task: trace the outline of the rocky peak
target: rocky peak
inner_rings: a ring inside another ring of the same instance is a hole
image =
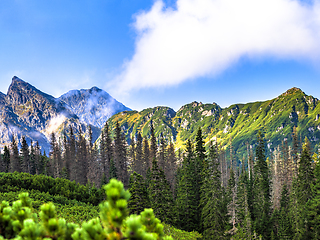
[[[1,92],[0,93],[0,106],[3,105],[7,104],[6,103],[6,99],[5,101],[6,98],[6,95]]]
[[[294,87],[288,90],[280,96],[285,96],[300,93],[298,94],[302,93],[304,96],[305,94],[300,88]]]
[[[59,99],[67,104],[67,107],[80,118],[81,121],[89,123],[97,127],[102,128],[106,121],[113,115],[117,113],[122,111],[131,110],[116,100],[105,91],[97,87],[93,87],[90,89],[72,90],[62,95]]]
[[[26,104],[27,102],[36,98],[43,101],[46,100],[51,102],[55,102],[55,98],[54,97],[44,93],[34,87],[28,83],[19,78],[15,76],[12,78],[12,82],[9,87],[6,98],[7,98],[7,102],[11,103],[13,105],[17,105]]]

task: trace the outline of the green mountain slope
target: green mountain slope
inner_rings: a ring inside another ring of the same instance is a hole
[[[302,137],[308,137],[313,147],[319,143],[320,135],[320,105],[318,99],[307,95],[298,88],[292,88],[274,99],[262,102],[256,102],[244,104],[235,104],[223,109],[218,104],[205,104],[194,102],[183,106],[175,113],[173,109],[166,107],[158,107],[146,109],[140,112],[134,111],[123,112],[115,115],[107,121],[113,128],[118,120],[129,141],[130,135],[135,134],[139,131],[145,136],[150,134],[149,131],[150,121],[154,124],[156,136],[158,137],[162,131],[166,139],[173,139],[177,147],[182,147],[184,142],[188,139],[195,139],[196,131],[200,126],[206,138],[206,142],[216,139],[224,146],[228,146],[231,138],[234,149],[240,154],[244,153],[247,142],[251,145],[255,144],[256,134],[260,130],[265,134],[265,138],[269,149],[273,149],[279,145],[285,138],[291,144],[293,127],[297,127],[298,134]]]

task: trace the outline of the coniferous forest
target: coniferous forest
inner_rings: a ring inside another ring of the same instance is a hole
[[[81,214],[70,211],[70,216],[64,216],[68,221],[79,223],[88,220],[76,234],[62,239],[106,239],[102,238],[87,237],[91,227],[101,226],[97,218],[99,210],[96,208],[101,201],[108,200],[100,206],[100,211],[109,212],[114,218],[113,211],[117,210],[120,215],[124,210],[118,203],[113,205],[112,191],[118,192],[114,196],[127,204],[128,213],[140,218],[146,229],[157,222],[147,224],[144,219],[154,215],[167,225],[188,232],[200,232],[192,238],[217,239],[320,239],[320,156],[318,152],[311,152],[310,144],[307,138],[303,141],[298,137],[295,127],[292,131],[292,146],[285,141],[272,152],[266,148],[266,140],[262,132],[258,132],[255,145],[247,145],[247,152],[239,160],[233,149],[231,140],[230,147],[226,148],[215,141],[205,144],[202,129],[198,129],[195,139],[188,139],[183,149],[175,149],[173,142],[168,142],[162,134],[156,139],[154,132],[154,127],[151,121],[149,136],[143,136],[139,133],[131,139],[128,145],[118,123],[114,129],[109,129],[107,122],[103,128],[99,140],[92,142],[92,132],[88,140],[83,137],[79,128],[80,135],[74,136],[72,127],[61,136],[51,135],[49,154],[41,153],[39,143],[28,144],[23,136],[21,140],[21,148],[17,144],[17,140],[13,137],[10,146],[2,149],[0,163],[1,200],[13,201],[12,193],[29,192],[29,196],[37,198],[33,205],[40,207],[40,203],[50,201],[57,204],[58,213],[62,205],[71,205],[75,208],[84,210]],[[45,229],[49,229],[46,217],[52,210],[53,206],[41,207],[40,215]],[[148,234],[140,238],[124,234],[111,239],[148,239]],[[1,203],[0,212],[1,226],[5,212],[8,203]],[[137,223],[130,216],[125,224],[127,230]],[[21,194],[19,203],[28,208],[28,198]],[[63,225],[66,232],[75,232],[76,225]],[[122,224],[116,221],[117,217],[112,220],[113,231]],[[165,239],[163,233],[159,230],[155,239]],[[11,232],[6,238],[14,238],[14,225]],[[28,235],[24,232],[19,239],[37,239],[24,237]],[[113,178],[122,182],[123,186],[116,181],[106,185]],[[110,220],[101,218],[102,224]],[[0,227],[0,236],[4,233],[4,229]],[[145,211],[152,207],[153,213]],[[124,213],[121,221],[125,221]],[[126,194],[125,189],[132,194]]]

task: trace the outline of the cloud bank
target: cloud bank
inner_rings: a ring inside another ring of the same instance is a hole
[[[156,1],[150,11],[142,12],[137,15],[133,26],[137,34],[135,52],[132,58],[124,64],[122,73],[114,81],[116,88],[127,91],[140,88],[176,85],[190,79],[203,76],[215,76],[237,62],[242,57],[254,58],[266,56],[287,59],[305,59],[313,61],[318,59],[320,47],[320,1],[316,0],[309,4],[296,0],[177,0],[175,9],[166,7],[162,1]]]

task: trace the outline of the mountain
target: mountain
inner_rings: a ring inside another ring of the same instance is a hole
[[[132,110],[113,98],[106,92],[96,87],[93,87],[90,89],[72,90],[62,95],[59,99],[67,104],[70,110],[79,117],[80,121],[85,122],[92,125],[97,127],[102,128],[106,121],[113,115],[119,112]]]
[[[124,131],[128,140],[131,135],[141,131],[143,136],[149,135],[150,123],[152,120],[157,138],[162,131],[167,139],[173,139],[177,148],[182,147],[187,139],[191,139],[195,140],[197,129],[201,128],[206,138],[206,143],[216,139],[223,146],[228,146],[232,140],[233,149],[238,152],[239,158],[246,150],[246,144],[255,145],[256,135],[260,129],[264,134],[267,141],[268,149],[272,150],[281,144],[281,142],[286,138],[291,145],[293,128],[296,127],[298,133],[301,138],[308,137],[313,148],[319,143],[320,135],[320,104],[318,99],[307,95],[300,88],[292,88],[287,91],[276,98],[267,101],[242,104],[235,104],[223,109],[215,103],[209,104],[204,104],[200,102],[194,102],[184,105],[176,113],[173,109],[165,107],[158,107],[146,109],[140,112],[134,111],[128,111],[116,114],[108,120],[110,126],[114,127],[117,120]]]
[[[102,122],[108,118],[114,112],[118,112],[122,109],[129,110],[120,103],[115,100],[107,93],[102,90],[95,87],[89,90],[75,90],[65,94],[58,98],[52,96],[44,93],[28,83],[15,76],[14,76],[6,94],[0,93],[0,148],[10,143],[13,135],[17,136],[19,142],[23,134],[26,138],[28,143],[38,141],[43,150],[49,151],[50,143],[50,136],[53,131],[60,137],[64,132],[69,133],[69,126],[73,127],[76,136],[80,129],[88,138],[88,126],[91,125],[94,141],[99,135]],[[96,105],[89,109],[90,104]],[[93,104],[95,100],[99,104]],[[108,112],[103,110],[108,108]]]

